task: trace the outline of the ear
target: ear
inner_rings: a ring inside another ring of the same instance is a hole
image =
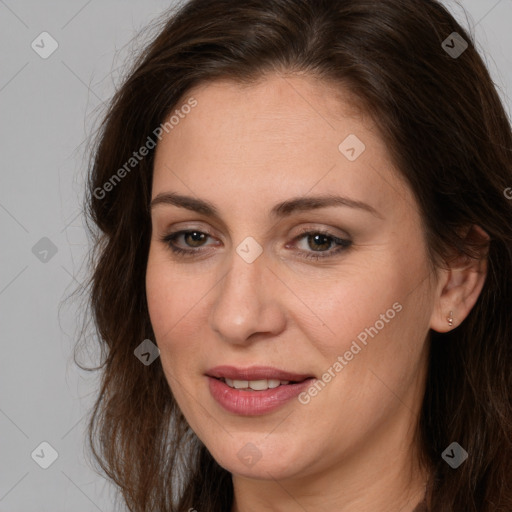
[[[487,260],[490,238],[488,234],[476,224],[466,230],[465,238],[468,245],[480,244],[478,250],[478,258],[474,259],[462,254],[455,256],[447,264],[447,269],[439,269],[439,277],[436,292],[434,308],[431,318],[430,328],[441,333],[447,332],[455,328],[463,322],[475,304],[483,287],[487,273]],[[448,320],[452,318],[452,326]]]

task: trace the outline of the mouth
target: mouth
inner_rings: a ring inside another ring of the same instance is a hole
[[[238,368],[230,366],[219,366],[209,370],[205,375],[208,379],[210,392],[213,398],[226,410],[237,415],[250,416],[269,413],[286,404],[308,387],[315,378],[313,375],[295,373],[270,367],[262,367]]]
[[[244,368],[224,365],[212,368],[206,372],[206,376],[221,380],[231,387],[238,389],[248,389],[259,390],[273,388],[291,383],[298,383],[310,378],[314,378],[313,374],[305,374],[292,372],[268,366],[254,366]]]
[[[312,378],[310,377],[300,380],[294,381],[274,379],[245,380],[230,379],[222,377],[220,378],[212,377],[224,383],[231,388],[246,391],[263,391],[269,389],[274,389],[281,386],[297,384]]]

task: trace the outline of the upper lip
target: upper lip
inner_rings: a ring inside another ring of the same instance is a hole
[[[217,378],[225,378],[233,380],[245,380],[249,381],[256,380],[272,379],[284,381],[294,381],[299,382],[314,376],[306,374],[301,374],[285,371],[274,367],[262,366],[254,366],[243,368],[239,368],[232,366],[224,365],[212,368],[206,372],[206,375]]]

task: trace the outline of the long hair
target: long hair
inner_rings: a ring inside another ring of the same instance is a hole
[[[512,204],[506,193],[512,186],[512,136],[509,120],[487,70],[470,35],[437,0],[192,0],[170,11],[157,35],[146,45],[113,98],[95,144],[87,186],[86,213],[93,226],[93,265],[89,282],[91,311],[103,355],[100,392],[90,417],[88,439],[94,459],[117,486],[130,512],[198,510],[204,512],[230,511],[233,498],[231,474],[219,466],[188,425],[170,391],[159,358],[146,367],[133,353],[145,338],[154,340],[145,294],[145,275],[151,232],[150,203],[154,149],[135,161],[134,153],[156,141],[155,130],[185,103],[191,87],[221,78],[249,84],[272,72],[306,74],[349,91],[376,123],[398,170],[408,182],[420,207],[431,263],[441,266],[453,249],[475,258],[474,248],[461,234],[461,229],[476,223],[490,235],[487,279],[477,302],[462,324],[447,334],[430,331],[429,367],[418,432],[422,458],[432,468],[427,495],[428,509],[437,512],[510,512],[512,508],[512,422],[511,418],[512,360]],[[470,454],[455,471],[440,455],[455,440]]]

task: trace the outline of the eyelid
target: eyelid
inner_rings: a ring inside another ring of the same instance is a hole
[[[345,238],[340,238],[324,227],[320,228],[308,227],[303,226],[298,234],[293,237],[291,241],[293,246],[301,239],[308,235],[312,236],[318,234],[323,235],[330,239],[337,247],[324,251],[310,251],[298,250],[300,255],[299,258],[318,261],[319,260],[331,258],[348,249],[353,244],[351,235],[341,235]],[[193,227],[186,228],[175,230],[161,237],[160,241],[164,243],[177,257],[187,257],[192,258],[201,256],[209,250],[201,248],[209,246],[202,246],[195,248],[181,248],[173,243],[176,238],[195,232],[205,235],[210,238],[215,237],[207,230],[198,229]],[[289,248],[289,243],[284,247]]]
[[[320,226],[316,223],[312,222],[298,228],[298,233],[290,236],[293,241],[300,235],[311,232],[324,234],[333,238],[342,239],[351,239],[352,237],[347,231],[331,226]],[[181,227],[179,222],[178,228],[174,229],[176,225],[173,225],[173,228],[168,228],[169,232],[166,236],[194,231],[200,232],[208,235],[214,238],[219,238],[208,228],[204,228],[201,226],[188,225]],[[337,230],[339,234],[333,233],[332,230]]]
[[[319,227],[315,225],[308,225],[306,226],[301,226],[299,229],[299,234],[292,237],[296,239],[297,237],[306,233],[322,233],[333,238],[338,239],[346,238],[347,240],[352,238],[348,232],[340,230],[339,228],[327,227]],[[333,233],[333,230],[343,231],[339,234]]]

